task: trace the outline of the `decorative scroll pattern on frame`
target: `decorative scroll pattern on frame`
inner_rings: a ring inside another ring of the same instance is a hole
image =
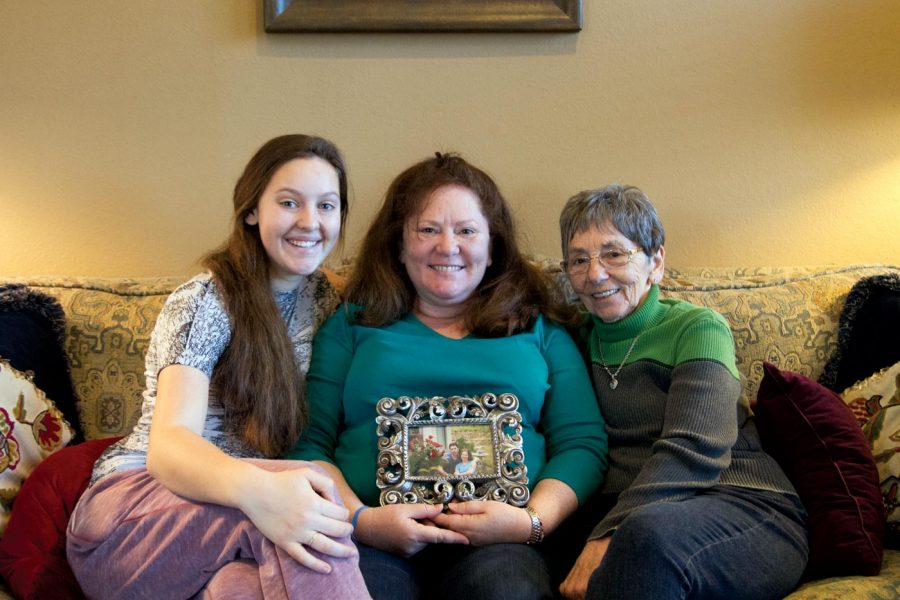
[[[480,396],[416,397],[383,398],[378,402],[376,423],[378,438],[377,479],[381,505],[414,503],[443,504],[453,501],[490,500],[505,502],[519,507],[527,505],[530,495],[521,434],[522,422],[516,395],[488,393]],[[449,471],[450,463],[461,464],[466,468]],[[458,446],[459,457],[452,457],[450,446]]]

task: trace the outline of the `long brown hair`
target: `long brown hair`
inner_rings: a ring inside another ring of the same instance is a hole
[[[304,376],[297,364],[284,320],[275,302],[270,284],[268,256],[263,246],[257,225],[248,225],[244,220],[256,206],[273,175],[286,162],[300,158],[319,157],[333,166],[337,172],[340,186],[340,216],[342,232],[348,212],[346,167],[340,153],[333,143],[318,137],[295,134],[277,137],[264,144],[249,161],[235,186],[233,197],[234,209],[231,234],[223,245],[203,258],[202,264],[210,270],[221,291],[232,330],[230,343],[214,369],[211,384],[225,409],[224,428],[267,457],[277,457],[294,444],[307,420]]]
[[[355,315],[356,322],[365,326],[380,327],[400,319],[412,310],[416,297],[416,291],[400,258],[404,228],[408,219],[420,213],[432,192],[446,185],[458,185],[470,189],[480,200],[481,210],[489,226],[492,262],[474,294],[466,302],[464,317],[468,331],[483,337],[503,337],[529,328],[540,311],[560,321],[570,316],[566,308],[555,303],[549,281],[538,268],[528,262],[519,250],[514,222],[507,203],[493,180],[484,172],[457,155],[437,153],[435,157],[424,160],[410,167],[396,177],[387,190],[383,204],[363,240],[347,290],[348,301],[363,306]]]

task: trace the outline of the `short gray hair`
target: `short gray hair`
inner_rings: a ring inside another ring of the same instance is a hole
[[[563,209],[560,218],[560,229],[563,258],[567,258],[568,245],[574,236],[594,226],[599,226],[608,221],[627,238],[642,248],[648,256],[654,255],[665,242],[665,234],[663,226],[653,205],[649,199],[639,188],[632,186],[625,186],[615,183],[599,189],[582,191],[569,199]]]

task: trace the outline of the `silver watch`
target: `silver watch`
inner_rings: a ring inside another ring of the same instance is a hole
[[[544,532],[542,522],[540,518],[532,507],[526,505],[524,509],[530,517],[531,521],[531,531],[529,539],[525,543],[529,545],[537,544],[543,541],[544,537]]]

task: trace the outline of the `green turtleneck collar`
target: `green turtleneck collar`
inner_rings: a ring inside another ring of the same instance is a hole
[[[666,311],[666,305],[659,302],[660,291],[657,284],[653,284],[644,300],[633,313],[614,323],[606,323],[595,315],[591,315],[594,334],[606,342],[613,342],[633,338],[649,327],[661,321]]]

